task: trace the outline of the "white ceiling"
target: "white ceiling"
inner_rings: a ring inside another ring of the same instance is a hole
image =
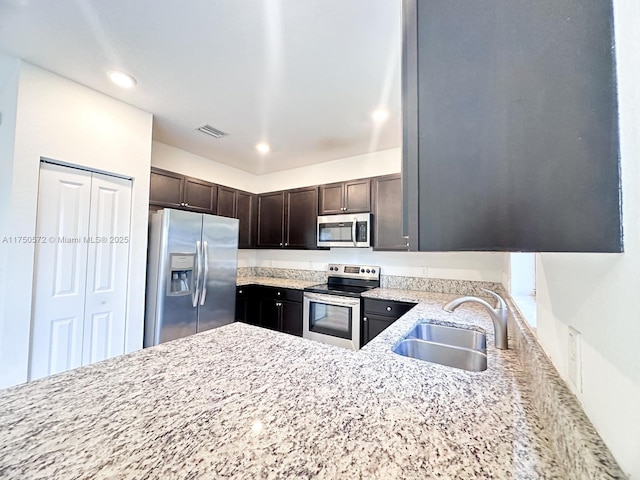
[[[90,87],[154,114],[153,139],[256,174],[262,174],[395,147],[401,145],[400,90],[401,0],[0,0],[0,50]],[[122,90],[110,83],[104,72],[117,68],[131,73],[139,82],[133,90]],[[381,126],[376,126],[369,114],[379,106],[388,107],[391,117]],[[219,140],[196,131],[195,128],[206,123],[230,135]],[[260,155],[253,146],[260,141],[267,141],[273,149],[269,155]]]

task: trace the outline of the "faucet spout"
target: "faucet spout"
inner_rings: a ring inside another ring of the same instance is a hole
[[[494,297],[497,302],[495,307],[491,306],[488,302],[480,298],[472,296],[468,296],[460,297],[449,302],[443,306],[444,311],[451,313],[461,305],[465,303],[477,303],[483,306],[488,312],[492,320],[494,326],[495,346],[500,349],[508,349],[507,324],[508,310],[505,301],[497,294],[491,290],[481,289]]]

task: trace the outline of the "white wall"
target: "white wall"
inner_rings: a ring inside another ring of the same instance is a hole
[[[329,161],[324,163],[262,175],[255,175],[203,157],[154,141],[152,153],[152,165],[157,167],[231,187],[255,193],[259,193],[341,181],[401,172],[401,149],[397,148]]]
[[[390,174],[401,172],[402,148],[394,148],[386,150],[334,160],[289,170],[259,176],[259,184],[255,193],[259,193],[313,185],[324,184],[346,180]]]
[[[479,252],[430,253],[424,252],[375,252],[371,249],[333,248],[328,251],[280,250],[239,250],[239,266],[251,266],[326,271],[328,263],[351,263],[380,266],[382,275],[405,276],[495,282],[500,284],[502,277],[503,253]]]
[[[9,211],[6,228],[13,235],[35,235],[39,162],[41,157],[48,158],[133,178],[130,269],[128,289],[128,316],[125,351],[132,351],[142,347],[145,285],[149,178],[152,115],[42,69],[23,62],[20,70],[14,156],[12,162],[13,170],[8,194],[10,203],[2,206]],[[5,263],[6,269],[5,302],[0,308],[0,317],[2,324],[0,356],[0,387],[24,382],[27,378],[34,251],[32,245],[11,245]]]
[[[625,254],[539,254],[536,265],[537,273],[538,335],[540,342],[562,376],[573,389],[587,414],[625,472],[632,478],[640,478],[640,221],[640,91],[640,3],[636,0],[614,0],[614,11],[618,83]],[[568,330],[570,326],[581,332],[582,354],[582,391],[577,391],[568,380]]]
[[[230,187],[256,193],[257,177],[245,171],[241,170],[159,142],[153,140],[151,164],[156,167]]]
[[[20,60],[0,53],[0,113],[2,117],[0,127],[0,178],[0,205],[4,206],[0,210],[0,305],[6,305],[5,293],[6,263],[10,250],[9,245],[2,240],[9,235],[8,226],[11,198],[11,181],[13,170],[14,142],[15,136]],[[6,332],[10,330],[10,319],[0,315],[0,379],[4,377],[4,371],[2,359],[6,345],[3,341]]]

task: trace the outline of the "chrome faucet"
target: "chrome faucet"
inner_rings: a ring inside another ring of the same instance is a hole
[[[499,295],[492,291],[485,289],[481,289],[485,292],[494,297],[497,301],[496,306],[492,307],[488,302],[480,298],[471,296],[466,296],[455,299],[447,303],[443,308],[447,312],[452,313],[457,308],[464,303],[471,302],[478,303],[487,309],[493,322],[495,335],[495,346],[499,349],[508,349],[507,326],[507,322],[508,310],[505,302]]]

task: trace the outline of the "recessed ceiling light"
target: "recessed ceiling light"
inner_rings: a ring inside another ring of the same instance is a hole
[[[389,112],[387,110],[383,109],[378,109],[373,112],[371,116],[374,121],[378,123],[382,123],[382,122],[386,121],[389,116]]]
[[[261,153],[269,153],[271,149],[269,145],[269,144],[262,142],[263,143],[258,143],[255,148],[256,148],[257,151]]]
[[[122,88],[131,88],[136,85],[137,82],[135,78],[128,74],[123,72],[114,70],[109,70],[107,74],[113,83]]]

